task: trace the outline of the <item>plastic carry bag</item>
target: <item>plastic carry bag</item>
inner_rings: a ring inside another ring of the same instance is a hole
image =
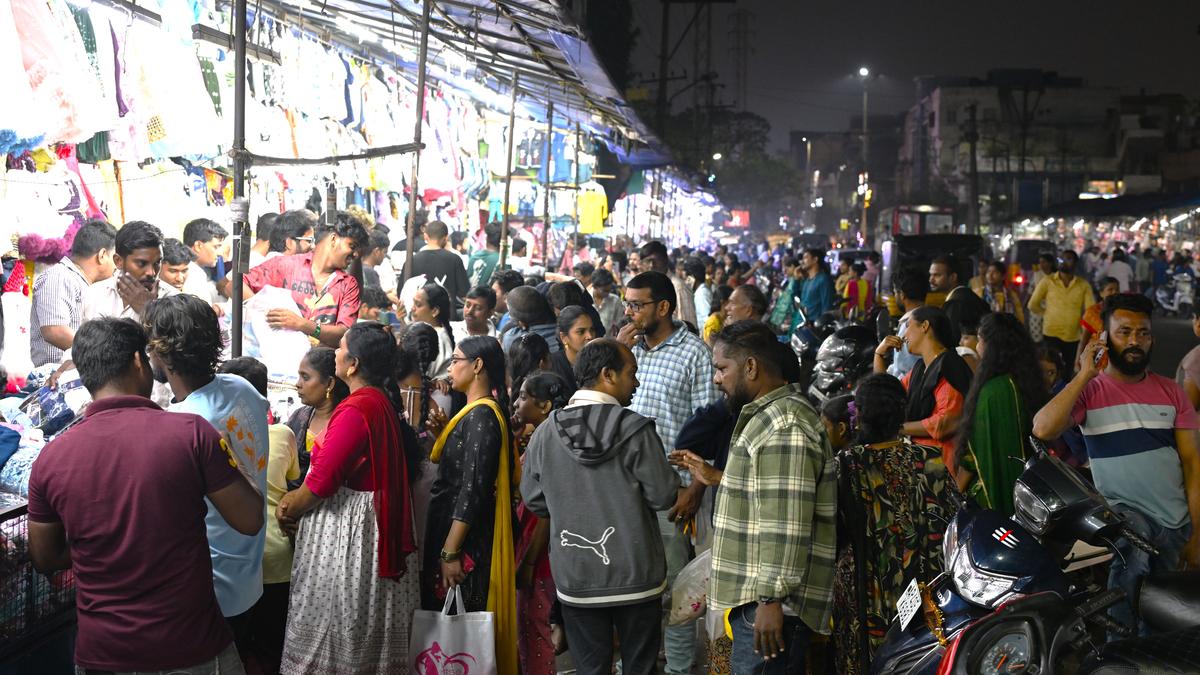
[[[708,588],[711,570],[711,548],[700,554],[680,571],[673,584],[671,594],[671,604],[667,625],[680,625],[696,619],[705,613]]]
[[[494,614],[490,612],[465,612],[460,588],[456,587],[447,594],[442,611],[416,610],[413,617],[410,650],[412,657],[410,672],[414,675],[493,675],[497,673]],[[451,615],[451,607],[456,605],[456,614]]]
[[[277,287],[268,286],[263,288],[245,303],[244,340],[244,355],[256,357],[266,365],[269,378],[278,381],[295,381],[300,362],[313,345],[308,336],[296,331],[270,328],[266,318],[269,311],[275,309],[284,309],[296,312],[300,311],[291,292]]]

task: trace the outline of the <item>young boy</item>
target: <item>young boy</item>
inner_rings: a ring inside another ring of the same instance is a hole
[[[1081,336],[1075,357],[1075,368],[1077,372],[1080,357],[1087,345],[1092,341],[1093,337],[1101,332],[1103,324],[1102,317],[1102,312],[1105,299],[1119,292],[1119,281],[1113,277],[1105,277],[1100,281],[1099,296],[1099,301],[1088,308],[1080,320]]]
[[[386,312],[392,305],[387,295],[382,289],[373,287],[365,287],[361,293],[361,304],[359,313],[358,322],[377,322],[380,320],[382,313]]]

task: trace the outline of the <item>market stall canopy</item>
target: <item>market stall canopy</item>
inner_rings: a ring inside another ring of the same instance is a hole
[[[584,32],[558,0],[432,0],[428,65],[430,77],[452,88],[458,88],[498,110],[508,109],[507,91],[514,73],[519,74],[519,115],[545,122],[546,103],[554,102],[555,117],[580,126],[604,142],[622,160],[642,167],[668,164],[671,157],[624,100],[596,56]],[[328,33],[401,64],[416,68],[423,4],[413,0],[266,0],[250,5],[292,25]]]
[[[1185,192],[1187,193],[1169,194],[1157,193],[1121,196],[1109,199],[1081,199],[1049,206],[1040,215],[1048,217],[1077,217],[1087,219],[1099,219],[1121,217],[1140,217],[1165,212],[1194,208],[1200,205],[1200,192]]]

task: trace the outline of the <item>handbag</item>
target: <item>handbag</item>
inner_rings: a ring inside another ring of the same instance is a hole
[[[413,617],[410,650],[412,658],[409,671],[415,675],[497,675],[494,614],[490,612],[465,612],[460,586],[456,587],[446,597],[442,611],[416,610]],[[456,614],[451,614],[452,605],[456,607]]]

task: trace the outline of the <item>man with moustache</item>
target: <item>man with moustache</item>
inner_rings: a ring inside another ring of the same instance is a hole
[[[806,644],[813,633],[829,633],[836,540],[836,491],[835,458],[823,426],[799,384],[789,384],[789,373],[795,370],[795,355],[781,347],[770,327],[761,322],[743,321],[728,326],[715,336],[712,358],[715,378],[731,409],[739,412],[717,498],[712,555],[712,573],[708,604],[712,611],[732,610],[728,618],[732,631],[731,671],[738,675],[806,672]]]
[[[1109,586],[1122,588],[1129,599],[1134,597],[1143,576],[1178,569],[1181,557],[1194,567],[1200,560],[1200,463],[1196,434],[1200,422],[1186,394],[1173,380],[1148,371],[1153,343],[1151,328],[1152,302],[1142,295],[1118,294],[1106,299],[1103,314],[1105,332],[1083,350],[1079,373],[1034,417],[1033,434],[1047,441],[1058,437],[1071,425],[1081,426],[1096,487],[1128,521],[1130,526],[1158,549],[1158,555],[1150,555],[1120,538],[1110,571]],[[1133,626],[1131,606],[1124,602],[1111,609],[1113,617],[1126,625]],[[1104,356],[1109,360],[1102,370]]]
[[[155,299],[177,294],[177,290],[168,284],[158,282],[163,255],[163,237],[159,228],[143,221],[130,221],[116,232],[113,260],[117,273],[109,278],[92,284],[85,293],[83,299],[83,321],[104,317],[140,319],[147,304]]]

